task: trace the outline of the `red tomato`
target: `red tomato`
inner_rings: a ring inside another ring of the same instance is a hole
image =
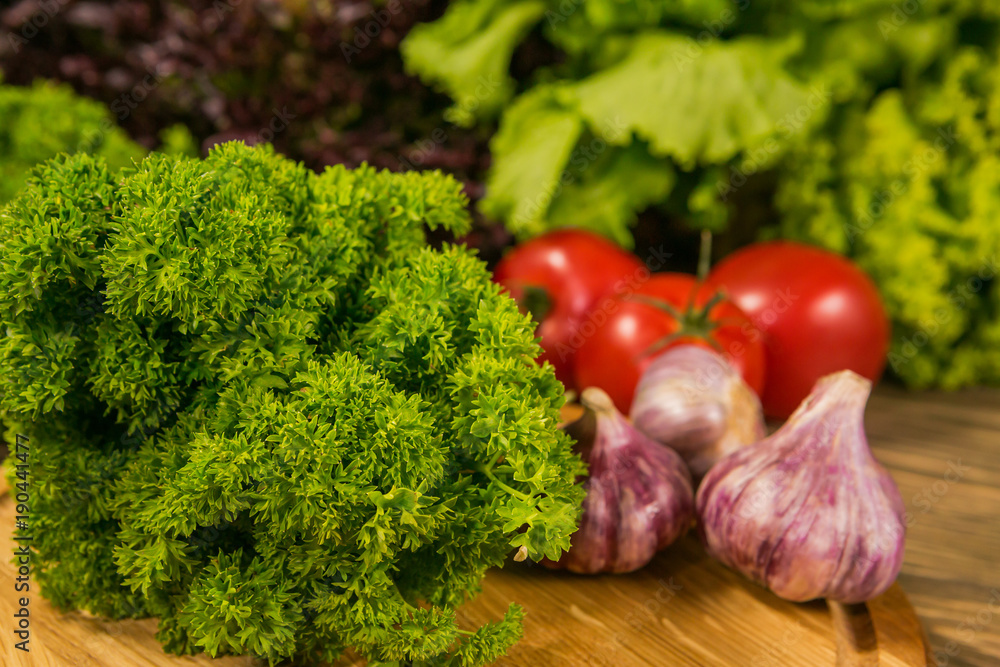
[[[740,373],[749,386],[760,395],[764,385],[764,351],[761,339],[751,340],[752,329],[749,319],[732,303],[718,299],[712,290],[698,284],[694,276],[677,273],[664,273],[655,275],[632,294],[617,297],[605,324],[595,328],[583,343],[577,356],[576,375],[579,387],[598,386],[607,392],[621,412],[628,413],[638,379],[658,353],[678,344],[696,344],[721,353]],[[666,304],[677,316],[651,303],[646,298]]]
[[[499,262],[494,272],[494,280],[505,288],[525,313],[530,311],[539,323],[538,331],[543,352],[538,361],[549,361],[554,367],[558,378],[569,389],[575,388],[573,365],[580,337],[578,331],[589,312],[606,295],[626,289],[626,285],[648,270],[640,260],[603,237],[583,230],[562,229],[540,236],[515,247]]]
[[[890,335],[890,325],[876,288],[871,279],[847,259],[823,249],[789,241],[756,243],[733,254],[718,264],[710,273],[707,283],[724,291],[751,319],[756,327],[764,333],[768,379],[762,399],[763,408],[769,417],[787,417],[808,394],[818,378],[838,370],[850,369],[874,381],[879,378],[884,368]]]

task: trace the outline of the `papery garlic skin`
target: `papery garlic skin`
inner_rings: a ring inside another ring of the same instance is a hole
[[[668,350],[654,359],[642,376],[635,392],[630,415],[635,427],[655,440],[676,450],[687,464],[695,480],[701,479],[715,463],[737,449],[763,439],[766,432],[759,398],[722,356],[699,346],[681,345]]]
[[[598,388],[587,388],[581,396],[581,402],[596,415],[596,430],[592,445],[581,453],[589,466],[589,477],[585,484],[587,492],[579,528],[572,538],[570,550],[553,566],[579,573],[630,572],[647,564],[655,554],[687,532],[694,518],[694,499],[690,476],[684,463],[676,453],[638,432],[616,408],[608,395]]]
[[[903,501],[889,473],[872,457],[863,428],[864,408],[871,390],[870,381],[848,370],[820,378],[810,395],[782,427],[765,440],[738,450],[718,463],[704,478],[696,499],[700,535],[709,554],[792,602],[822,598],[845,603],[865,602],[881,594],[893,584],[902,564],[905,530]]]

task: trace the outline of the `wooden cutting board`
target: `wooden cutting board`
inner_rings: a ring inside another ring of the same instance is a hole
[[[821,602],[798,604],[786,602],[708,558],[694,538],[689,536],[658,555],[649,566],[633,574],[589,577],[551,571],[535,564],[513,563],[486,576],[483,593],[460,610],[459,621],[467,627],[500,617],[512,600],[521,604],[527,612],[524,639],[497,665],[515,667],[577,667],[582,666],[645,667],[653,665],[742,665],[765,667],[783,665],[908,666],[933,664],[917,617],[898,584],[868,605],[828,606]],[[33,585],[30,594],[30,654],[14,649],[12,620],[20,594],[14,591],[16,568],[6,557],[0,563],[0,659],[3,666],[58,667],[156,667],[195,665],[222,667],[256,667],[261,664],[249,658],[178,657],[165,654],[155,640],[156,620],[106,621],[81,612],[63,614],[52,608]],[[15,547],[10,535],[14,522],[14,502],[6,492],[0,500],[0,551],[9,555]],[[361,666],[365,662],[346,658],[336,667]]]

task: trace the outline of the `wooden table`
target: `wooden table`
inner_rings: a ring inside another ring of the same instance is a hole
[[[871,444],[877,457],[891,470],[901,490],[910,515],[905,562],[899,581],[922,621],[939,665],[1000,665],[1000,391],[970,390],[952,394],[910,393],[889,387],[880,388],[870,403],[866,420]],[[0,664],[52,667],[113,664],[247,666],[247,659],[176,658],[163,654],[152,637],[156,621],[105,622],[76,613],[65,617],[45,609],[49,606],[40,600],[35,623],[47,651],[26,661],[0,650]],[[807,648],[827,656],[809,664],[832,664],[832,648],[817,643],[774,656],[767,664],[801,664]],[[545,628],[535,628],[525,644],[544,645]],[[670,557],[683,565],[690,550],[675,549]],[[822,605],[795,611],[804,617],[820,613]],[[8,635],[9,619],[5,613],[0,626]],[[743,602],[732,602],[728,607],[743,608]],[[765,599],[774,598],[762,590],[758,593]],[[64,634],[66,641],[61,643],[53,639]],[[553,586],[551,572],[545,580]],[[673,573],[677,562],[666,568]]]
[[[899,579],[923,623],[939,665],[1000,665],[1000,392],[993,390],[967,390],[955,393],[911,393],[884,386],[878,390],[868,406],[866,422],[870,442],[877,458],[892,471],[910,515],[904,566]]]

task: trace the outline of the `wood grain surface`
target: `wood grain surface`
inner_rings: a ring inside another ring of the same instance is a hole
[[[875,454],[894,474],[910,514],[905,562],[898,586],[866,608],[786,604],[722,567],[706,567],[700,547],[690,538],[661,555],[645,571],[624,577],[585,578],[523,565],[488,575],[484,595],[462,612],[466,623],[499,617],[509,600],[529,601],[524,640],[501,665],[754,665],[926,665],[925,653],[932,653],[940,665],[1000,665],[1000,392],[968,391],[952,394],[913,394],[881,387],[868,407],[867,426]],[[33,650],[29,659],[12,649],[11,620],[15,602],[9,564],[4,563],[0,604],[0,665],[103,666],[215,665],[247,667],[253,660],[182,658],[164,655],[154,640],[155,621],[102,621],[80,613],[59,615],[34,591],[31,598]],[[0,528],[0,549],[10,553],[9,527]],[[921,622],[931,641],[929,650],[921,645]],[[11,523],[11,511],[0,506],[0,520]],[[921,619],[908,615],[907,594]]]
[[[524,638],[496,666],[501,667],[636,667],[679,665],[836,665],[840,667],[909,667],[928,664],[920,623],[898,585],[872,606],[786,602],[707,557],[697,540],[690,535],[657,556],[645,569],[625,575],[583,576],[548,570],[534,563],[514,563],[488,574],[481,594],[459,611],[459,623],[468,629],[499,618],[513,599],[522,604],[526,613]],[[108,622],[83,613],[60,614],[35,594],[31,602],[31,652],[26,656],[7,641],[0,648],[3,665],[90,667],[125,665],[140,667],[214,664],[207,657],[179,658],[164,654],[154,639],[155,620]],[[12,523],[15,512],[10,494],[0,498],[0,521]],[[15,574],[13,565],[0,562],[0,586],[12,590]],[[0,596],[0,618],[11,619],[15,611],[15,596]],[[230,658],[216,663],[224,667],[251,667],[256,662],[248,658]],[[365,661],[347,656],[334,667],[363,667]],[[0,549],[8,551],[14,547],[9,535],[0,540]]]
[[[934,655],[942,667],[959,665],[1000,666],[1000,392],[991,389],[966,390],[950,394],[905,392],[891,387],[879,387],[869,405],[865,421],[875,456],[893,473],[909,513],[905,560],[899,580],[926,628]]]

